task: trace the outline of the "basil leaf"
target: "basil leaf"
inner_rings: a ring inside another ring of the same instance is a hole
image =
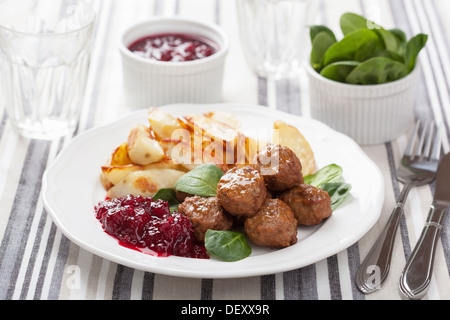
[[[339,182],[341,179],[343,171],[342,167],[335,164],[330,164],[318,170],[316,173],[308,175],[304,177],[304,183],[320,188],[325,183],[335,182]]]
[[[351,189],[351,185],[347,183],[343,182],[334,182],[330,183],[324,183],[321,188],[322,190],[327,191],[331,199],[331,208],[334,212],[347,197],[350,193]]]
[[[152,198],[155,200],[161,199],[162,200],[167,201],[170,209],[171,214],[172,213],[177,210],[178,210],[178,205],[180,204],[176,197],[176,193],[174,189],[168,188],[164,188],[159,190],[158,190],[154,196]]]
[[[251,254],[252,250],[248,243],[245,235],[239,232],[229,231],[224,231],[214,230],[208,229],[205,235],[205,246],[208,252],[212,255],[223,261],[230,262],[238,261],[247,257]]]
[[[180,177],[174,185],[174,189],[187,193],[200,196],[209,197],[217,195],[217,185],[219,181],[223,174],[222,170],[216,166],[212,164],[202,164]]]

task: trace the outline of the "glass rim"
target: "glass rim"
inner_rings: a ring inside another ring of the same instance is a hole
[[[93,25],[96,19],[97,14],[92,5],[83,0],[78,1],[89,8],[91,15],[90,19],[80,27],[75,29],[63,32],[50,32],[46,33],[30,32],[21,31],[13,29],[9,27],[4,26],[0,20],[0,29],[16,34],[25,36],[42,37],[57,37],[80,32],[88,28]]]

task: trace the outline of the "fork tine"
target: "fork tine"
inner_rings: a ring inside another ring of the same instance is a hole
[[[427,122],[425,122],[421,133],[420,133],[418,146],[417,147],[415,151],[415,156],[418,157],[419,157],[423,156],[423,149],[425,137],[427,136],[428,127],[429,123]]]
[[[442,140],[442,123],[440,123],[436,128],[436,133],[432,151],[431,150],[430,159],[433,160],[438,160],[440,157],[441,148]]]
[[[407,146],[403,155],[411,157],[413,155],[416,139],[417,134],[420,126],[420,121],[417,121],[414,129],[409,139]]]
[[[429,128],[427,135],[426,142],[426,143],[424,147],[423,154],[424,157],[428,159],[430,156],[431,144],[432,146],[433,139],[436,134],[434,128],[435,130],[435,125],[434,121],[432,121],[428,124]]]

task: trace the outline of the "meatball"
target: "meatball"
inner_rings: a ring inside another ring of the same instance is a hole
[[[207,197],[193,196],[185,199],[184,202],[179,205],[178,210],[180,213],[188,217],[193,227],[195,236],[197,241],[202,242],[204,241],[205,234],[208,229],[217,230],[230,230],[233,224],[233,220],[231,216],[227,214],[219,203],[217,197]]]
[[[320,223],[324,219],[332,215],[331,203],[331,199],[328,193],[323,190],[307,184],[301,184],[280,194],[279,198],[283,200],[292,210],[299,225],[315,225]]]
[[[258,170],[254,167],[250,165],[249,166],[239,167],[235,167],[226,172],[221,178],[218,183],[217,190],[217,196],[220,203],[228,213],[238,216],[250,216],[256,213],[261,207],[267,197],[267,191],[265,185],[264,179]]]
[[[193,197],[195,195],[191,194],[177,190],[175,190],[175,196],[178,201],[178,202],[182,203],[185,199],[189,197]]]
[[[277,192],[289,189],[299,184],[303,183],[302,167],[299,159],[295,153],[290,148],[276,144],[269,144],[258,152],[255,157],[254,162],[257,167],[263,176],[269,190]]]
[[[297,241],[297,222],[292,211],[289,206],[279,199],[268,199],[257,213],[245,220],[244,229],[247,235],[252,242],[258,245],[276,248],[277,247],[287,247],[296,243]]]

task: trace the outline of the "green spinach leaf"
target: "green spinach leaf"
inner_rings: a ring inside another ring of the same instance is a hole
[[[341,16],[340,23],[341,29],[344,35],[346,35],[352,32],[363,29],[369,29],[374,31],[384,43],[384,48],[389,51],[401,54],[401,49],[403,40],[399,38],[393,33],[388,30],[386,30],[379,25],[359,15],[352,13],[346,13]]]
[[[311,52],[310,62],[312,67],[326,78],[344,83],[361,84],[379,84],[397,80],[407,75],[414,69],[418,55],[425,45],[428,37],[424,34],[419,34],[413,37],[408,42],[405,32],[397,28],[388,30],[358,14],[352,13],[344,13],[340,19],[340,26],[344,36],[339,42],[331,29],[325,26],[319,25],[310,27],[310,37],[313,45]],[[358,65],[353,68],[353,62],[362,62]],[[405,68],[398,65],[403,64]],[[373,60],[375,58],[385,58]]]
[[[336,43],[336,39],[327,32],[323,31],[315,35],[312,45],[310,60],[311,65],[318,73],[322,69],[324,57],[329,47]]]
[[[160,199],[168,202],[169,207],[171,213],[177,210],[178,210],[178,205],[180,204],[176,197],[176,192],[174,189],[168,188],[162,188],[164,189],[159,189],[153,197],[154,201]]]
[[[378,25],[357,14],[353,13],[345,13],[341,16],[340,21],[340,26],[342,31],[344,35],[346,35],[357,30],[364,29],[377,29],[381,27]]]
[[[351,184],[342,181],[343,168],[335,164],[330,164],[320,169],[315,173],[304,177],[304,183],[309,184],[328,192],[331,199],[331,207],[332,211],[336,210],[343,202],[349,195],[351,190]]]
[[[343,39],[335,43],[329,47],[325,54],[323,64],[325,66],[331,63],[344,60],[351,61],[363,61],[374,54],[373,52],[384,48],[384,46],[377,35],[373,30],[365,29],[360,29],[347,34]]]
[[[379,29],[375,29],[375,31],[380,37],[382,39],[386,49],[387,50],[394,53],[399,54],[401,53],[402,44],[396,36],[392,33],[391,32],[380,27]]]
[[[403,30],[396,28],[394,28],[387,31],[391,32],[394,36],[396,36],[399,42],[404,43],[406,44],[407,40],[407,38],[405,32]]]
[[[174,185],[174,189],[191,194],[200,196],[209,197],[217,195],[217,184],[224,173],[218,167],[212,164],[202,164],[190,171],[180,177]]]
[[[382,50],[377,53],[376,57],[383,57],[388,58],[401,63],[404,64],[405,62],[404,53],[403,55],[399,53],[393,51],[387,50]]]
[[[248,243],[245,235],[239,232],[229,231],[221,231],[208,229],[205,235],[205,246],[208,252],[219,259],[223,261],[230,262],[237,261],[243,259],[247,257],[251,254],[252,250]]]
[[[337,41],[333,31],[327,27],[322,25],[315,25],[310,27],[310,35],[311,43],[313,42],[315,38],[320,32],[324,32],[328,34],[332,40],[333,39],[335,43]]]
[[[345,80],[347,76],[354,68],[360,64],[360,62],[354,61],[340,61],[330,64],[321,70],[320,74],[325,77],[331,80],[342,82],[345,82]]]
[[[379,84],[385,83],[400,79],[405,76],[408,72],[406,66],[403,64],[388,58],[382,57],[375,57],[364,62],[359,65],[350,72],[346,78],[346,82],[352,84],[360,84],[364,85]]]
[[[402,60],[404,64],[405,62],[404,58],[405,56],[407,40],[405,32],[397,28],[393,28],[395,29],[390,29],[389,32],[391,33],[397,38],[398,48],[396,52],[396,53],[402,57]]]
[[[331,199],[331,207],[332,211],[335,211],[343,202],[349,195],[351,190],[351,185],[347,183],[343,182],[333,182],[329,183],[323,183],[321,189],[327,192],[329,195]]]
[[[320,169],[314,173],[304,177],[304,183],[315,186],[315,187],[320,188],[325,183],[336,182],[340,181],[343,173],[343,168],[336,164],[330,164]]]
[[[416,63],[417,57],[419,53],[426,44],[428,37],[427,35],[423,34],[418,34],[410,39],[407,43],[406,45],[405,60],[407,68],[408,73],[412,71],[414,68]]]

